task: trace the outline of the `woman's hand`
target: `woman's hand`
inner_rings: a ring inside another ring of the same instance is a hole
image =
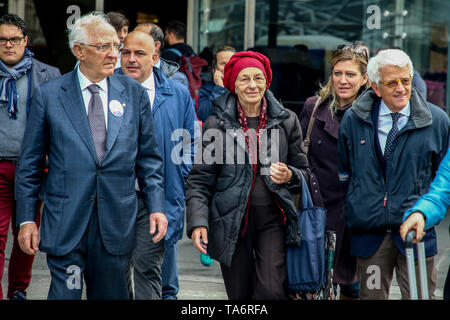
[[[270,170],[270,178],[273,182],[277,184],[281,184],[289,182],[292,176],[292,172],[287,166],[287,165],[281,162],[276,162],[271,165]]]
[[[207,228],[205,227],[196,227],[193,231],[191,237],[192,238],[194,247],[199,251],[204,254],[207,254],[207,250],[208,239]]]

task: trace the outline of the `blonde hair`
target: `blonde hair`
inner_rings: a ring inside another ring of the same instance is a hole
[[[347,48],[345,49],[336,51],[333,55],[330,63],[331,63],[332,71],[338,62],[345,61],[352,61],[356,63],[359,67],[361,74],[363,75],[367,73],[367,67],[368,63],[367,59],[365,55],[361,53],[356,53],[353,48]],[[332,114],[332,115],[338,110],[339,106],[339,99],[335,91],[332,80],[332,74],[331,73],[325,86],[320,84],[320,89],[318,95],[320,101],[324,101],[325,99],[330,98],[329,108]],[[366,89],[371,86],[368,80],[365,85],[361,86],[361,87],[358,93],[358,96]]]

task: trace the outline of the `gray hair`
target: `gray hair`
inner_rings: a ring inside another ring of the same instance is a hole
[[[380,79],[381,81],[380,68],[387,66],[396,66],[402,68],[408,66],[411,77],[413,77],[413,65],[411,60],[407,54],[403,51],[398,49],[386,49],[378,52],[378,54],[369,60],[367,70],[369,79],[373,83],[379,84]]]
[[[68,31],[69,45],[71,49],[73,54],[75,55],[73,49],[75,43],[88,43],[90,38],[90,34],[97,33],[100,31],[109,32],[117,34],[115,28],[109,23],[109,19],[104,13],[95,11],[77,18]]]

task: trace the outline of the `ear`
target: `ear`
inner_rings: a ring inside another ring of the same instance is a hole
[[[156,41],[155,44],[155,52],[160,52],[161,47],[161,43],[160,41]]]
[[[73,46],[73,51],[78,60],[83,61],[85,57],[84,58],[84,54],[82,46],[77,43],[76,42]]]
[[[27,46],[28,40],[28,36],[25,36],[24,38],[24,42],[25,46]]]
[[[158,59],[158,55],[155,51],[155,54],[154,52],[152,56],[153,64],[155,64],[155,63]]]
[[[362,78],[362,84],[360,85],[365,86],[368,81],[368,75],[369,74],[365,73]]]
[[[381,98],[381,92],[378,86],[374,81],[372,84],[371,82],[371,86],[374,91],[375,92],[377,96]]]

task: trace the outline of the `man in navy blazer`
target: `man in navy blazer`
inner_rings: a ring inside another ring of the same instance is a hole
[[[151,110],[147,93],[137,82],[126,76],[113,74],[118,54],[119,40],[113,27],[108,23],[103,14],[91,13],[76,20],[69,33],[69,41],[72,51],[81,64],[75,70],[36,89],[33,100],[18,165],[16,189],[18,206],[17,211],[17,223],[20,227],[19,242],[23,251],[34,255],[38,247],[38,232],[34,222],[42,169],[47,155],[49,171],[45,190],[39,249],[47,253],[47,261],[52,278],[48,299],[81,299],[84,276],[87,299],[128,299],[126,280],[126,269],[131,252],[135,245],[136,237],[137,196],[135,190],[135,179],[137,178],[150,221],[150,233],[154,235],[154,242],[164,238],[167,227],[167,220],[164,211],[164,193],[161,157],[154,136]]]

